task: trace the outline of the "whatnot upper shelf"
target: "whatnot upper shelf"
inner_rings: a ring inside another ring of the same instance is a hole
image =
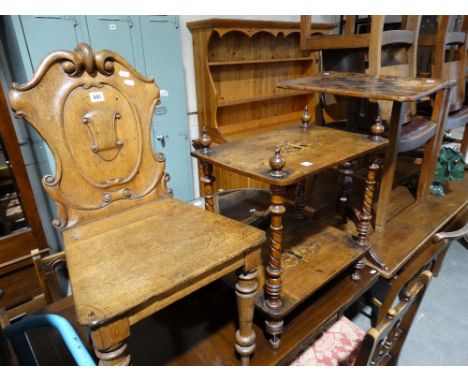
[[[201,160],[226,169],[230,171],[268,184],[282,186],[291,186],[306,178],[372,152],[381,150],[388,145],[388,140],[384,139],[379,142],[373,141],[366,135],[352,133],[320,126],[310,125],[308,129],[299,128],[297,124],[284,129],[257,134],[251,139],[247,137],[240,141],[226,143],[211,151],[205,152],[198,150],[192,151],[191,155]],[[269,176],[270,167],[269,160],[277,145],[283,148],[281,154],[286,163],[284,169],[286,176],[278,178]]]
[[[313,57],[287,57],[283,58],[266,58],[262,59],[242,60],[217,61],[208,62],[209,67],[219,66],[242,65],[253,64],[257,64],[280,63],[285,62],[308,61],[312,61],[316,59]]]
[[[307,95],[311,95],[309,91],[299,91],[295,90],[293,91],[281,92],[270,94],[266,94],[250,97],[238,99],[230,100],[219,100],[217,103],[218,108],[239,105],[249,103],[264,101],[284,98],[298,96]]]
[[[410,101],[417,101],[422,98],[433,94],[443,88],[447,88],[453,85],[448,81],[440,79],[424,78],[408,78],[383,75],[378,76],[361,73],[355,73],[335,72],[332,71],[328,72],[323,72],[292,80],[283,81],[277,84],[278,88],[302,91],[308,90],[309,92],[325,93],[344,96],[401,102]]]

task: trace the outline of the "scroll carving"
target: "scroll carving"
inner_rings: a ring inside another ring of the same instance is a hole
[[[57,51],[50,54],[40,63],[31,80],[27,83],[23,85],[12,83],[11,88],[15,90],[24,91],[29,90],[37,86],[51,66],[55,64],[60,63],[65,73],[70,76],[74,77],[82,75],[84,70],[90,76],[94,75],[98,72],[106,76],[114,74],[115,67],[114,62],[116,61],[130,70],[133,76],[137,77],[140,81],[148,83],[154,82],[153,78],[143,76],[134,69],[127,61],[117,54],[111,51],[106,50],[98,51],[95,56],[92,49],[87,43],[80,43],[73,52],[67,51]]]

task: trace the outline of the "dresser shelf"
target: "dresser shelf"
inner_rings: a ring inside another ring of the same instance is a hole
[[[213,61],[208,63],[209,66],[217,66],[238,65],[261,64],[279,63],[286,62],[292,62],[303,61],[308,62],[316,59],[313,57],[287,57],[283,58],[273,58],[263,59],[243,60],[221,61]]]
[[[290,97],[308,95],[311,93],[307,91],[289,91],[287,92],[279,92],[272,94],[268,94],[255,96],[241,99],[231,100],[220,100],[217,102],[218,108],[230,106],[240,105],[241,104],[258,102]]]

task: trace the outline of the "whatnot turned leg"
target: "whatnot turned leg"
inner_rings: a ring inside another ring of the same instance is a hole
[[[443,142],[444,130],[446,123],[448,111],[448,104],[447,100],[450,90],[446,88],[438,91],[434,103],[433,112],[430,120],[438,125],[437,129],[434,135],[426,144],[420,169],[420,173],[416,195],[416,199],[420,201],[427,197],[431,185],[433,181],[441,146],[442,142]]]
[[[213,165],[204,160],[201,160],[201,164],[203,175],[200,180],[203,185],[203,190],[202,190],[205,201],[205,209],[211,212],[215,212],[214,204],[213,189],[213,185],[215,178],[213,175]],[[202,129],[202,134],[198,141],[198,146],[193,146],[202,153],[206,154],[210,152],[210,147],[212,140],[205,127]]]
[[[284,187],[271,185],[270,189],[272,194],[271,199],[272,203],[269,208],[271,214],[270,237],[270,252],[268,264],[266,268],[267,279],[265,285],[265,303],[268,308],[273,310],[278,309],[282,306],[281,293],[282,285],[282,281],[281,277],[283,270],[281,262],[282,252],[282,238],[283,230],[282,217],[286,210],[284,204],[284,196],[285,191]],[[280,343],[279,335],[283,332],[283,319],[268,318],[266,321],[266,331],[271,335],[270,344],[276,349]]]
[[[90,329],[96,356],[99,358],[99,366],[129,366],[131,360],[127,345],[127,340],[130,334],[129,324],[125,317],[102,326]]]
[[[212,175],[213,169],[213,165],[209,163],[202,160],[201,163],[202,167],[203,175],[200,179],[203,185],[203,194],[205,201],[205,209],[208,211],[213,212],[215,211],[214,206],[213,188],[213,184],[216,178]]]
[[[299,181],[296,187],[295,198],[295,215],[294,215],[296,219],[300,220],[304,219],[304,210],[306,202],[305,195],[305,180],[301,180],[303,181]]]
[[[255,269],[248,272],[244,270],[238,275],[238,282],[236,285],[236,290],[239,324],[239,329],[236,333],[235,338],[236,343],[235,348],[241,359],[242,366],[248,366],[249,364],[251,354],[255,351],[256,345],[256,337],[253,328],[253,319],[255,307],[255,301],[257,293],[258,282],[257,281],[257,271]]]
[[[339,171],[341,174],[341,183],[340,192],[338,197],[337,208],[337,212],[341,215],[343,224],[347,222],[348,213],[350,209],[350,198],[353,181],[352,177],[353,173],[351,162],[346,162],[340,167]]]
[[[377,157],[373,156],[367,173],[365,191],[364,193],[362,209],[359,217],[359,221],[357,229],[358,233],[357,237],[355,241],[358,246],[362,248],[369,248],[368,236],[370,227],[370,222],[372,218],[372,209],[375,185],[376,183],[376,175],[379,168],[377,161]],[[366,258],[364,257],[358,261],[355,266],[355,271],[352,276],[352,280],[360,280],[361,278],[360,270],[364,268],[366,263]]]
[[[388,137],[389,143],[386,149],[383,171],[378,200],[379,201],[376,213],[375,226],[375,230],[378,232],[382,232],[389,214],[390,200],[396,168],[398,149],[398,144],[400,133],[404,118],[404,112],[405,110],[401,102],[393,102],[392,112],[390,124],[388,130]]]

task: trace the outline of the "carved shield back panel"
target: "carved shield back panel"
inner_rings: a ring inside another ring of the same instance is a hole
[[[165,160],[163,156],[153,152],[151,141],[151,121],[155,107],[159,99],[159,89],[153,79],[142,76],[121,57],[114,52],[102,51],[95,54],[87,44],[80,44],[74,52],[62,51],[52,53],[43,60],[30,82],[24,85],[13,84],[10,93],[10,101],[17,116],[24,117],[39,133],[50,147],[56,163],[56,174],[43,177],[43,185],[57,204],[58,219],[53,222],[59,228],[69,227],[77,223],[96,218],[161,197],[167,197],[166,183],[168,175],[164,174]]]
[[[107,84],[81,84],[71,89],[64,101],[61,113],[63,127],[64,141],[71,156],[75,158],[77,169],[82,177],[97,187],[105,188],[109,185],[127,182],[133,178],[141,161],[141,127],[136,112],[122,91]],[[77,126],[81,121],[81,126],[77,128]],[[98,167],[102,171],[95,171]]]

